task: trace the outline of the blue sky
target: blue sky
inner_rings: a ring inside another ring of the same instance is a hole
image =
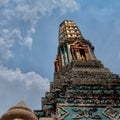
[[[28,106],[32,109],[40,109],[41,104],[41,97],[45,95],[45,91],[49,91],[49,82],[53,80],[54,67],[53,63],[57,53],[58,39],[58,31],[59,25],[62,21],[66,19],[75,21],[81,31],[83,35],[86,39],[90,40],[95,47],[95,53],[97,58],[102,61],[102,63],[114,73],[120,74],[120,11],[120,0],[57,0],[0,0],[0,116],[11,107],[18,103],[21,100],[25,101]]]

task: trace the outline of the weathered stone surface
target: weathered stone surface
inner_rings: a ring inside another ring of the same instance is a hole
[[[39,118],[39,120],[55,120],[53,118],[49,118],[45,117],[43,118]]]
[[[44,116],[54,118],[58,120],[77,120],[75,119],[83,120],[87,119],[92,120],[110,120],[108,119],[115,120],[119,120],[120,118],[120,77],[117,75],[112,73],[109,69],[105,68],[101,61],[97,60],[97,59],[94,54],[94,48],[90,42],[90,41],[85,40],[74,22],[70,21],[65,21],[60,25],[59,34],[59,40],[58,53],[57,57],[55,61],[55,67],[54,80],[51,84],[50,88],[50,92],[45,93],[47,94],[42,99],[42,108],[44,112]],[[77,30],[79,35],[80,36],[76,38],[74,33],[76,32],[75,27]],[[36,113],[38,117],[42,118],[41,115],[40,111],[36,112]],[[75,32],[71,33],[71,30]],[[68,35],[71,34],[71,36]],[[47,118],[44,119],[47,120]]]

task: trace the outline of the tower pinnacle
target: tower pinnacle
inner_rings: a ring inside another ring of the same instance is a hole
[[[60,24],[59,29],[59,41],[58,52],[55,62],[55,70],[56,72],[61,70],[64,67],[69,64],[73,61],[81,61],[92,60],[96,60],[96,58],[94,54],[94,50],[93,47],[90,42],[84,39],[80,31],[75,22],[74,22],[70,20],[65,20]]]
[[[80,38],[78,39],[82,38],[82,35],[80,31],[75,22],[74,22],[70,20],[65,20],[60,24],[59,29],[59,42],[62,43],[66,41],[73,40],[76,38]]]

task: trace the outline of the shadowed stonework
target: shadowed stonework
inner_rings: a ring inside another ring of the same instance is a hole
[[[105,68],[103,64],[98,60],[94,54],[94,48],[90,41],[86,40],[82,35],[77,25],[73,21],[69,20],[65,20],[60,24],[59,29],[59,39],[58,52],[54,64],[55,68],[54,77],[54,81],[50,83],[50,92],[47,92],[42,99],[42,110],[34,110],[34,114],[32,112],[30,109],[26,108],[24,104],[19,104],[11,109],[6,113],[2,116],[1,120],[8,120],[9,118],[12,120],[36,120],[37,118],[40,120],[120,120],[120,77],[116,74],[111,73],[110,69]],[[20,111],[18,115],[19,109]],[[34,116],[35,113],[36,117]]]

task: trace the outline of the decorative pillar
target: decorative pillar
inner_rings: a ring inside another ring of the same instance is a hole
[[[67,43],[68,56],[69,62],[71,62],[72,61],[72,57],[70,49],[70,45]]]
[[[88,59],[89,61],[90,57],[88,49],[85,49],[85,55],[87,61]]]
[[[78,56],[80,55],[76,55],[79,53],[77,53],[77,49],[75,47],[74,51],[75,59],[78,60]]]
[[[77,58],[77,60],[80,60],[81,57],[80,52],[78,48],[77,47],[75,51]]]
[[[62,67],[61,55],[58,55],[59,64],[60,70]]]
[[[60,69],[59,61],[60,60],[56,59],[55,64],[55,70],[57,73]]]
[[[64,62],[65,64],[64,58],[63,51],[62,53],[62,48],[60,48],[60,52],[61,56],[62,66],[65,66]]]
[[[73,60],[75,60],[74,49],[72,48],[71,47],[72,55]]]
[[[66,46],[63,46],[64,52],[65,64],[65,66],[68,62],[67,53],[65,47]]]

